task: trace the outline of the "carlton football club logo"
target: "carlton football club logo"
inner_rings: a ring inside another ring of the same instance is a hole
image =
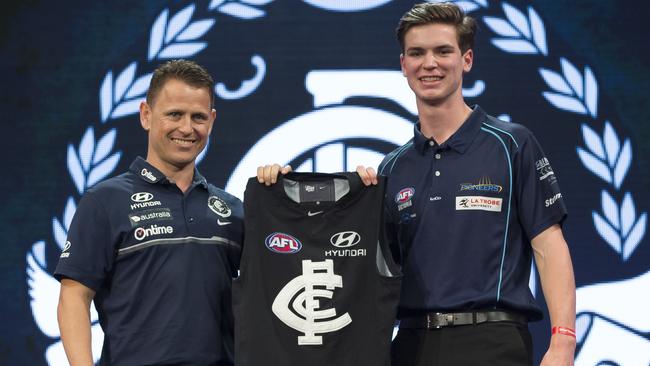
[[[589,65],[580,65],[553,49],[548,42],[545,23],[532,5],[511,5],[508,1],[453,0],[478,20],[484,33],[489,34],[489,44],[478,45],[479,49],[495,51],[513,59],[519,64],[534,64],[535,72],[517,77],[534,78],[542,88],[534,93],[545,107],[559,113],[581,116],[580,131],[584,141],[576,142],[576,165],[601,187],[600,194],[587,211],[571,214],[585,216],[598,240],[591,245],[607,248],[613,261],[623,266],[634,256],[646,233],[647,212],[637,212],[633,191],[629,191],[626,180],[633,161],[631,139],[617,133],[611,117],[600,115],[599,84]],[[417,112],[413,95],[400,72],[396,70],[318,68],[303,74],[305,89],[294,92],[311,96],[313,109],[284,121],[271,121],[278,124],[248,149],[230,175],[226,187],[229,192],[241,198],[248,178],[261,163],[291,163],[295,170],[328,172],[350,170],[358,164],[375,167],[388,151],[411,139]],[[66,170],[72,184],[61,216],[51,218],[53,241],[60,250],[65,247],[67,233],[79,199],[88,189],[114,172],[122,156],[122,151],[115,151],[118,125],[112,122],[125,117],[134,118],[152,75],[149,71],[165,60],[176,58],[193,58],[211,46],[208,34],[223,31],[217,18],[228,17],[247,25],[263,22],[269,17],[264,7],[274,5],[275,0],[213,0],[206,2],[178,2],[180,11],[162,9],[150,24],[141,59],[116,63],[120,69],[106,71],[98,88],[98,121],[83,127],[79,143],[60,147],[67,150]],[[650,267],[643,274],[630,278],[592,284],[579,288],[577,294],[577,366],[612,365],[650,365],[650,319],[647,315],[650,300],[639,296],[639,289],[650,288],[650,271]],[[286,285],[274,302],[274,313],[286,324],[301,333],[299,344],[319,344],[321,335],[342,328],[351,321],[347,313],[327,322],[316,306],[305,307],[286,298],[300,292],[303,299],[328,298],[343,284],[327,261],[303,263],[303,274]],[[50,243],[40,239],[34,243],[26,256],[29,293],[34,321],[49,342],[43,354],[50,365],[67,365],[56,320],[59,285],[49,272],[46,253]],[[240,100],[257,93],[270,71],[263,55],[251,53],[250,72],[235,89],[217,82],[214,94],[225,103]],[[301,0],[314,9],[347,19],[356,13],[381,11],[381,7],[393,0],[330,1],[326,0]],[[298,240],[280,234],[266,243],[268,249],[278,253],[294,253],[302,247]],[[103,339],[94,304],[91,308],[93,358],[98,361]],[[477,80],[462,90],[471,103],[491,87],[485,81]],[[555,179],[550,166],[539,161],[540,179]],[[348,103],[351,99],[365,102],[369,97],[397,107],[389,110],[381,104]],[[132,202],[133,210],[160,205],[151,200]],[[396,200],[403,205],[411,202],[415,192],[406,190]],[[538,294],[535,277],[531,275],[531,291]],[[201,162],[210,144],[196,160]],[[300,316],[287,309],[292,305]],[[325,291],[312,286],[327,286]],[[153,182],[155,176],[144,175]],[[508,114],[498,118],[508,120]]]
[[[274,300],[272,307],[272,311],[284,324],[304,334],[297,337],[298,345],[323,345],[322,334],[335,332],[350,324],[352,320],[347,312],[339,316],[335,308],[325,309],[320,309],[320,302],[317,298],[332,299],[335,288],[343,288],[342,276],[334,274],[333,260],[328,259],[321,262],[313,262],[309,260],[302,260],[302,266],[303,274],[293,279],[283,287]]]

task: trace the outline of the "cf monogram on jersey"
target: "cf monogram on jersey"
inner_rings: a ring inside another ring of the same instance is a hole
[[[336,308],[320,310],[320,301],[315,298],[322,297],[332,299],[334,288],[343,288],[342,277],[334,273],[333,262],[330,258],[321,262],[313,262],[309,260],[302,260],[303,274],[293,279],[283,287],[276,297],[272,305],[272,311],[281,321],[290,327],[304,333],[304,335],[298,337],[298,345],[323,345],[322,336],[316,335],[340,330],[353,321],[347,312],[339,317],[325,321],[319,320],[336,316]],[[325,286],[325,289],[315,288],[313,286]],[[298,316],[291,311],[290,307],[296,312]],[[291,299],[298,295],[292,303]]]

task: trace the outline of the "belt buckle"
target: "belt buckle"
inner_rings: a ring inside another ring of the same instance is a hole
[[[438,313],[431,313],[427,314],[426,319],[426,323],[427,329],[439,329],[448,326],[454,326],[454,318],[453,314],[442,313],[436,312]]]

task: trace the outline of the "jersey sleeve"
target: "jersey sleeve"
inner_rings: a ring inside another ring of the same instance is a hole
[[[92,289],[97,292],[102,286],[108,274],[112,269],[115,257],[115,239],[111,233],[111,227],[106,210],[89,191],[81,200],[73,218],[69,229],[65,248],[61,255],[57,266],[54,275],[59,281],[64,278],[72,279]]]
[[[544,153],[540,145],[532,133],[528,132],[528,136],[523,141],[515,157],[514,165],[515,182],[514,193],[517,201],[519,218],[524,231],[530,240],[552,225],[562,223],[566,216],[567,212],[557,178],[547,157]]]

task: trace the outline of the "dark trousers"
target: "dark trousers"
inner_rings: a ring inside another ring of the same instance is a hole
[[[392,344],[391,354],[392,366],[527,366],[532,366],[532,340],[527,325],[509,322],[493,322],[474,325],[447,327],[433,330],[400,328],[397,336]]]

